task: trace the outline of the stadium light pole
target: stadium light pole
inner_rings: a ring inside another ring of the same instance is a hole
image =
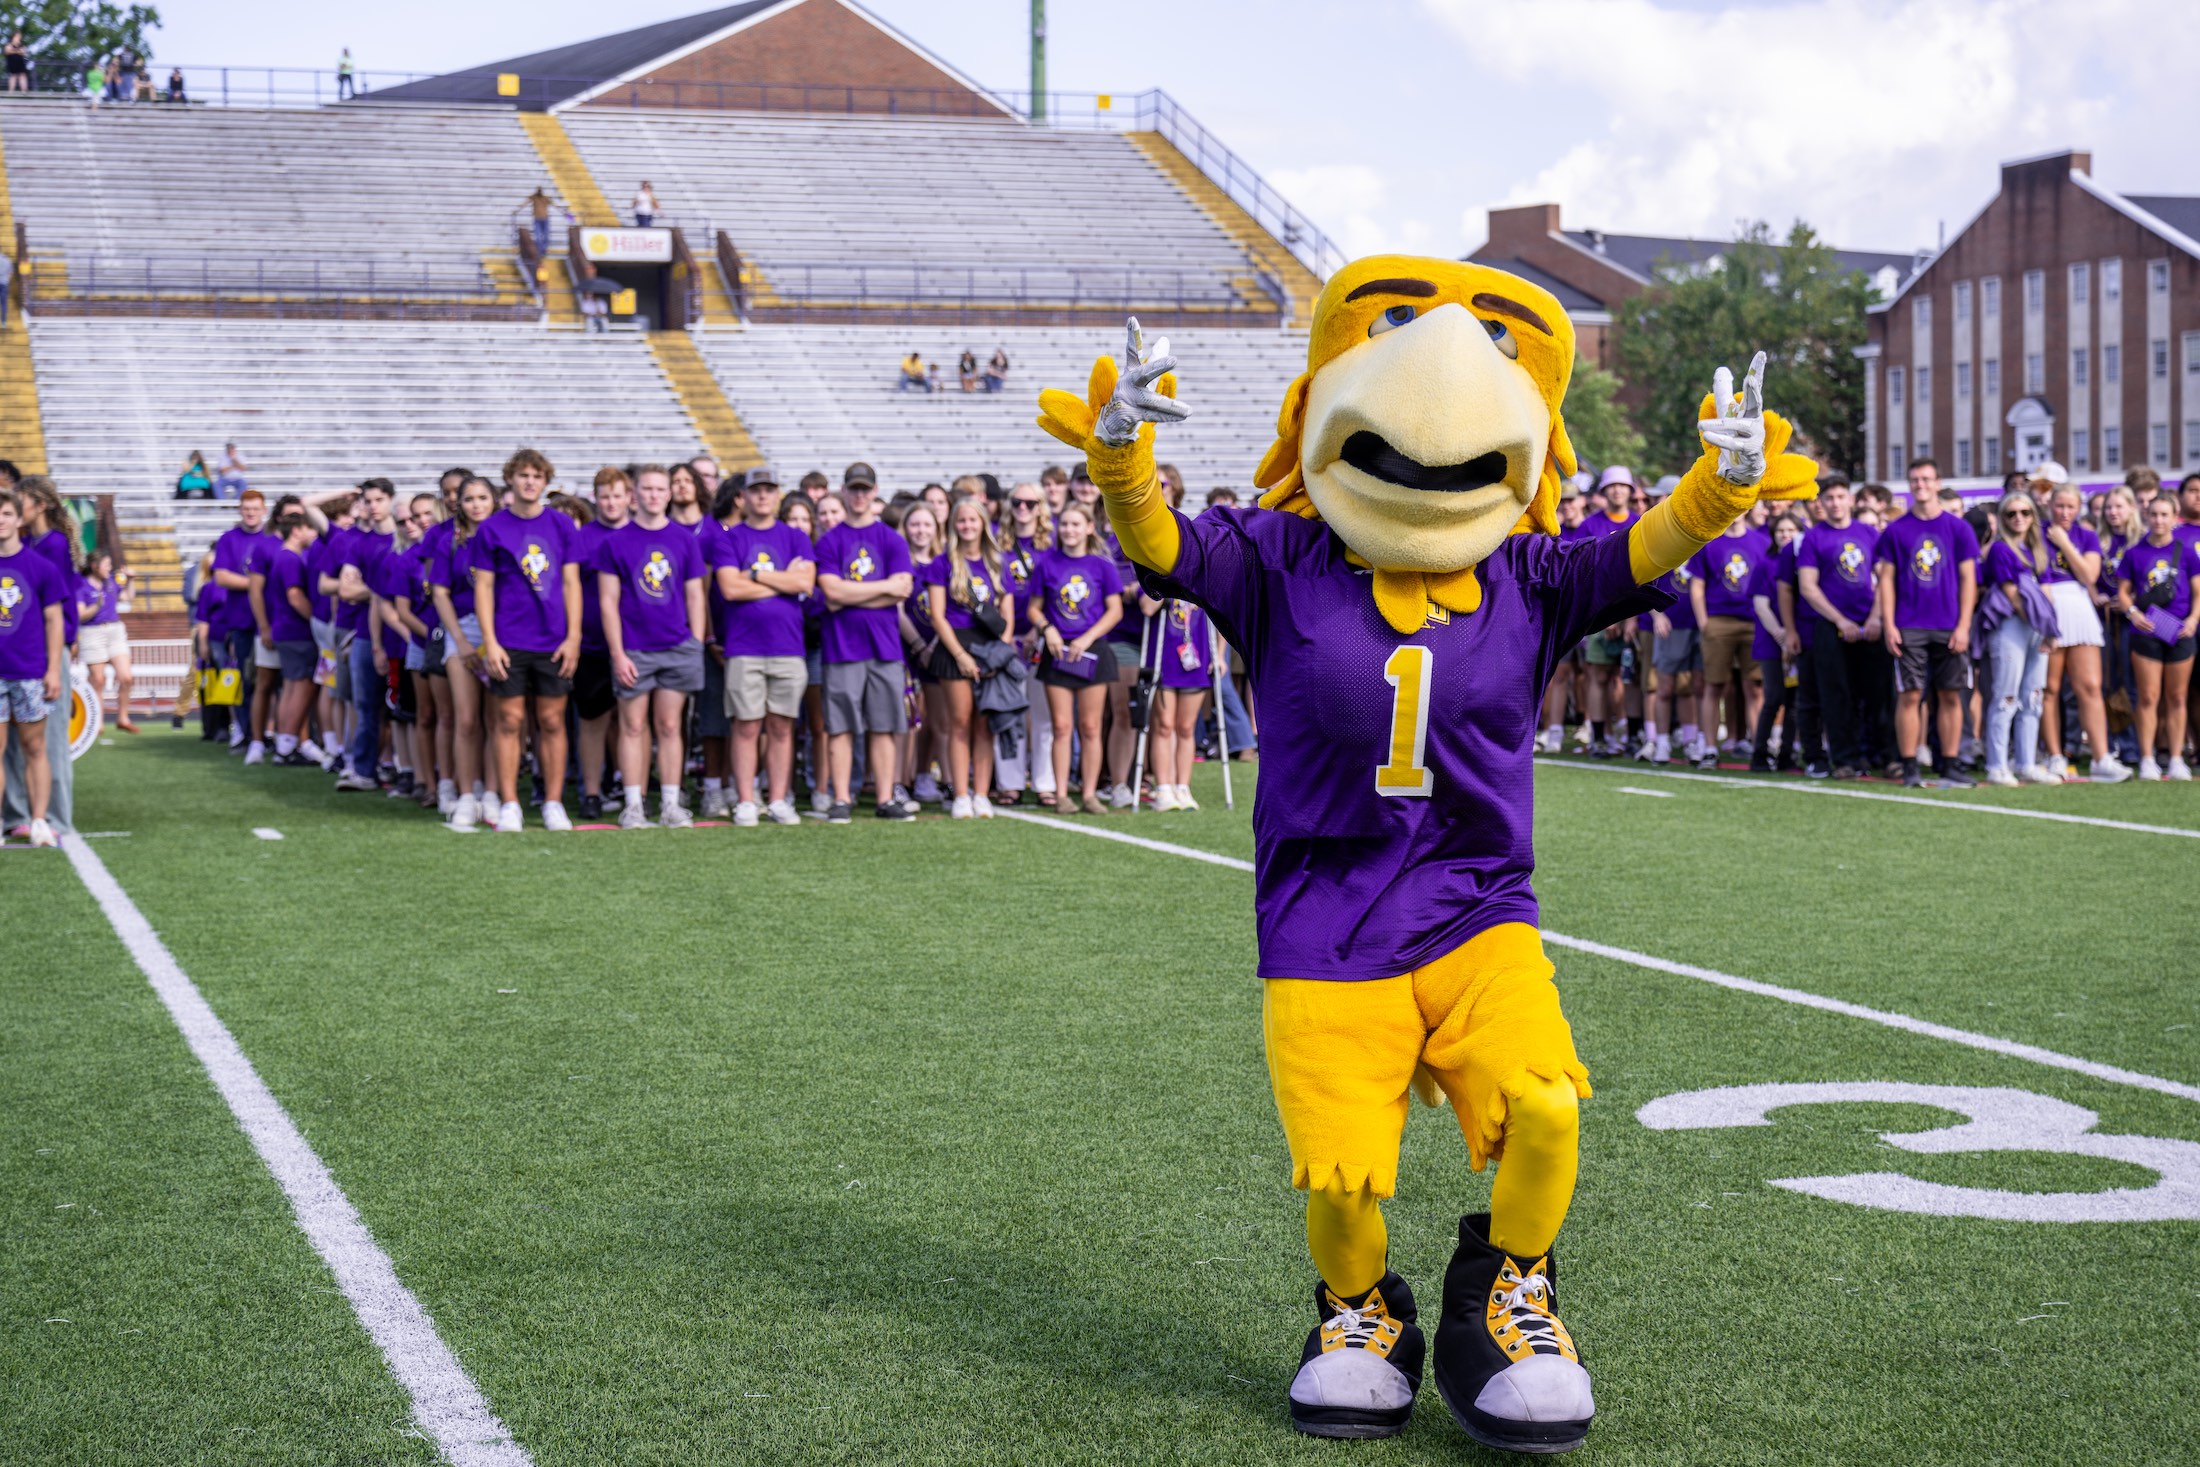
[[[1030,40],[1031,66],[1031,99],[1029,111],[1030,120],[1041,123],[1046,117],[1045,42],[1045,0],[1031,0]]]

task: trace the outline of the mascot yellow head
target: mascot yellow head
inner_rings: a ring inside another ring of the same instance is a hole
[[[1263,506],[1323,519],[1359,558],[1375,569],[1445,577],[1477,565],[1512,531],[1557,531],[1556,506],[1561,480],[1577,467],[1560,412],[1576,353],[1572,325],[1554,296],[1518,276],[1470,262],[1376,255],[1353,263],[1329,279],[1316,304],[1305,371],[1287,389],[1273,443],[1255,474]]]

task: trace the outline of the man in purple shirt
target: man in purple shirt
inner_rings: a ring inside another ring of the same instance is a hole
[[[1853,518],[1854,496],[1847,481],[1830,476],[1820,484],[1824,518],[1796,542],[1797,597],[1815,613],[1804,655],[1813,670],[1834,780],[1858,779],[1867,767],[1863,740],[1882,720],[1890,674],[1877,607],[1874,560],[1879,531]]]
[[[265,530],[266,504],[261,492],[247,488],[239,498],[239,523],[219,536],[213,547],[213,579],[227,594],[210,628],[225,667],[235,667],[247,681],[252,678],[254,626],[249,595],[252,576],[263,571],[266,557],[274,548],[274,537]],[[253,709],[240,709],[231,716],[231,749],[245,746],[248,724],[255,734],[264,724],[264,718],[255,718]],[[258,763],[257,750],[247,750],[247,762]]]
[[[388,478],[374,477],[359,483],[354,504],[355,524],[329,562],[335,571],[336,627],[351,636],[347,651],[350,693],[355,714],[354,735],[347,750],[347,770],[335,785],[339,791],[371,792],[378,789],[386,694],[386,681],[376,673],[378,624],[375,614],[375,591],[381,559],[395,547],[394,486]]]
[[[1876,602],[1886,648],[1897,660],[1896,738],[1906,786],[1923,786],[1917,755],[1923,728],[1923,697],[1930,688],[1937,707],[1935,765],[1942,787],[1970,788],[1976,782],[1957,768],[1964,702],[1971,685],[1969,635],[1977,598],[1978,541],[1967,521],[1943,508],[1935,463],[1922,457],[1911,464],[1912,495],[1909,513],[1883,528],[1874,550],[1877,581]]]
[[[554,472],[549,461],[535,449],[520,448],[506,464],[503,475],[513,502],[482,523],[469,543],[477,615],[482,631],[481,659],[489,680],[501,810],[496,830],[516,834],[523,828],[517,782],[529,704],[535,716],[539,770],[545,793],[542,818],[545,831],[564,832],[573,828],[561,801],[567,761],[566,705],[578,659],[581,628],[581,569],[578,559],[578,527],[564,513],[547,509],[545,496]]]
[[[802,599],[814,588],[817,571],[810,542],[800,531],[777,520],[780,491],[774,471],[759,467],[748,472],[740,489],[741,518],[713,543],[715,592],[723,607],[722,628],[727,706],[734,728],[731,766],[737,799],[732,812],[736,826],[756,826],[760,814],[754,796],[761,738],[768,789],[764,812],[777,825],[800,823],[789,796],[793,759],[793,732],[807,686]]]
[[[1625,693],[1622,674],[1627,646],[1633,640],[1634,622],[1632,618],[1608,628],[1597,629],[1584,639],[1580,648],[1585,688],[1585,713],[1590,725],[1590,752],[1597,758],[1609,758],[1626,751],[1621,727]],[[1624,536],[1639,518],[1631,510],[1631,495],[1635,487],[1630,469],[1615,464],[1604,469],[1595,486],[1606,507],[1584,517],[1578,533],[1581,538],[1598,539],[1616,535]]]
[[[306,514],[292,509],[278,520],[273,530],[280,543],[267,560],[265,570],[254,575],[250,596],[260,641],[279,656],[283,681],[274,720],[276,749],[273,763],[286,766],[320,765],[322,754],[310,739],[301,741],[306,712],[315,694],[313,678],[319,659],[312,631],[312,604],[306,590],[308,575],[306,556],[317,535]]]
[[[1721,751],[1716,729],[1724,710],[1729,745],[1742,743],[1741,734],[1754,725],[1765,690],[1750,654],[1755,634],[1755,614],[1748,587],[1760,561],[1770,554],[1769,536],[1751,527],[1746,517],[1729,524],[1722,536],[1703,547],[1689,564],[1691,609],[1700,627],[1707,690],[1704,733],[1705,745],[1697,762],[1699,768],[1717,768]],[[1742,690],[1736,711],[1726,711],[1729,686]]]
[[[842,493],[849,517],[819,540],[816,547],[817,583],[827,605],[822,645],[832,801],[827,822],[845,824],[850,820],[854,738],[865,733],[879,819],[914,819],[916,803],[895,797],[896,736],[907,729],[902,653],[897,608],[914,590],[913,566],[903,538],[879,519],[875,479],[867,465],[855,464],[845,473]]]
[[[684,714],[688,697],[704,688],[705,566],[696,530],[668,519],[671,485],[665,473],[645,471],[636,477],[633,514],[598,544],[591,575],[618,704],[620,765],[624,781],[624,807],[618,820],[621,830],[647,826],[645,804],[651,734],[655,734],[663,826],[684,829],[694,823],[682,800]]]

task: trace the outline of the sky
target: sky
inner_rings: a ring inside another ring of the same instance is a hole
[[[1051,0],[1048,9],[1049,88],[1118,94],[1163,88],[1354,256],[1383,250],[1461,256],[1482,243],[1490,206],[1558,201],[1566,228],[1728,239],[1745,221],[1808,222],[1838,246],[1893,251],[1928,248],[1957,231],[1995,192],[1998,162],[2075,146],[2092,150],[2095,178],[2114,190],[2200,194],[2189,68],[2200,51],[2200,3],[2187,0],[1795,0],[1723,5],[1697,0],[1221,0]],[[347,44],[362,69],[435,73],[711,8],[706,0],[628,0],[614,11],[580,0],[380,0],[358,7],[279,0],[159,0],[165,24],[150,49],[161,63],[326,67]],[[1029,0],[864,0],[872,11],[982,84],[1027,87]]]

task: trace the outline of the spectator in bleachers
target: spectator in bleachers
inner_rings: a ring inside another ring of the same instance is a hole
[[[172,69],[167,82],[166,99],[171,104],[183,104],[188,101],[184,75],[179,66]]]
[[[637,227],[648,228],[659,211],[659,205],[649,180],[644,179],[632,199],[632,209]]]
[[[95,57],[87,66],[83,79],[83,87],[92,109],[98,110],[106,93],[107,75],[106,70]]]
[[[337,95],[339,100],[348,100],[354,97],[354,80],[355,66],[349,46],[342,48],[336,68]]]
[[[214,482],[202,453],[194,449],[189,456],[175,487],[175,499],[210,499],[214,497]]]
[[[156,101],[153,83],[149,71],[149,63],[141,58],[138,62],[135,70],[133,82],[133,101],[148,103]]]
[[[966,347],[961,352],[958,361],[958,369],[960,388],[965,394],[976,390],[978,366],[974,352]]]
[[[107,100],[126,104],[129,99],[128,87],[120,54],[108,58],[103,76],[104,92]]]
[[[581,296],[580,311],[587,329],[591,333],[607,332],[609,310],[608,299],[595,291],[584,291]]]
[[[238,499],[250,487],[248,479],[249,466],[241,458],[234,441],[225,443],[220,465],[214,483],[216,497],[223,499]]]
[[[1002,390],[1009,370],[1009,360],[1004,347],[997,347],[987,365],[983,379],[984,390],[989,393],[996,393]]]
[[[941,371],[938,363],[927,363],[925,389],[929,393],[937,394],[943,390],[944,386],[941,377]]]
[[[913,349],[900,363],[900,391],[928,391],[925,365],[920,355]]]
[[[550,248],[550,215],[552,200],[542,187],[538,187],[526,200],[531,212],[533,232],[538,252],[547,254]]]
[[[10,92],[28,92],[30,79],[29,54],[23,31],[15,30],[4,48],[0,48],[0,55],[4,55],[6,82],[6,90]]]

